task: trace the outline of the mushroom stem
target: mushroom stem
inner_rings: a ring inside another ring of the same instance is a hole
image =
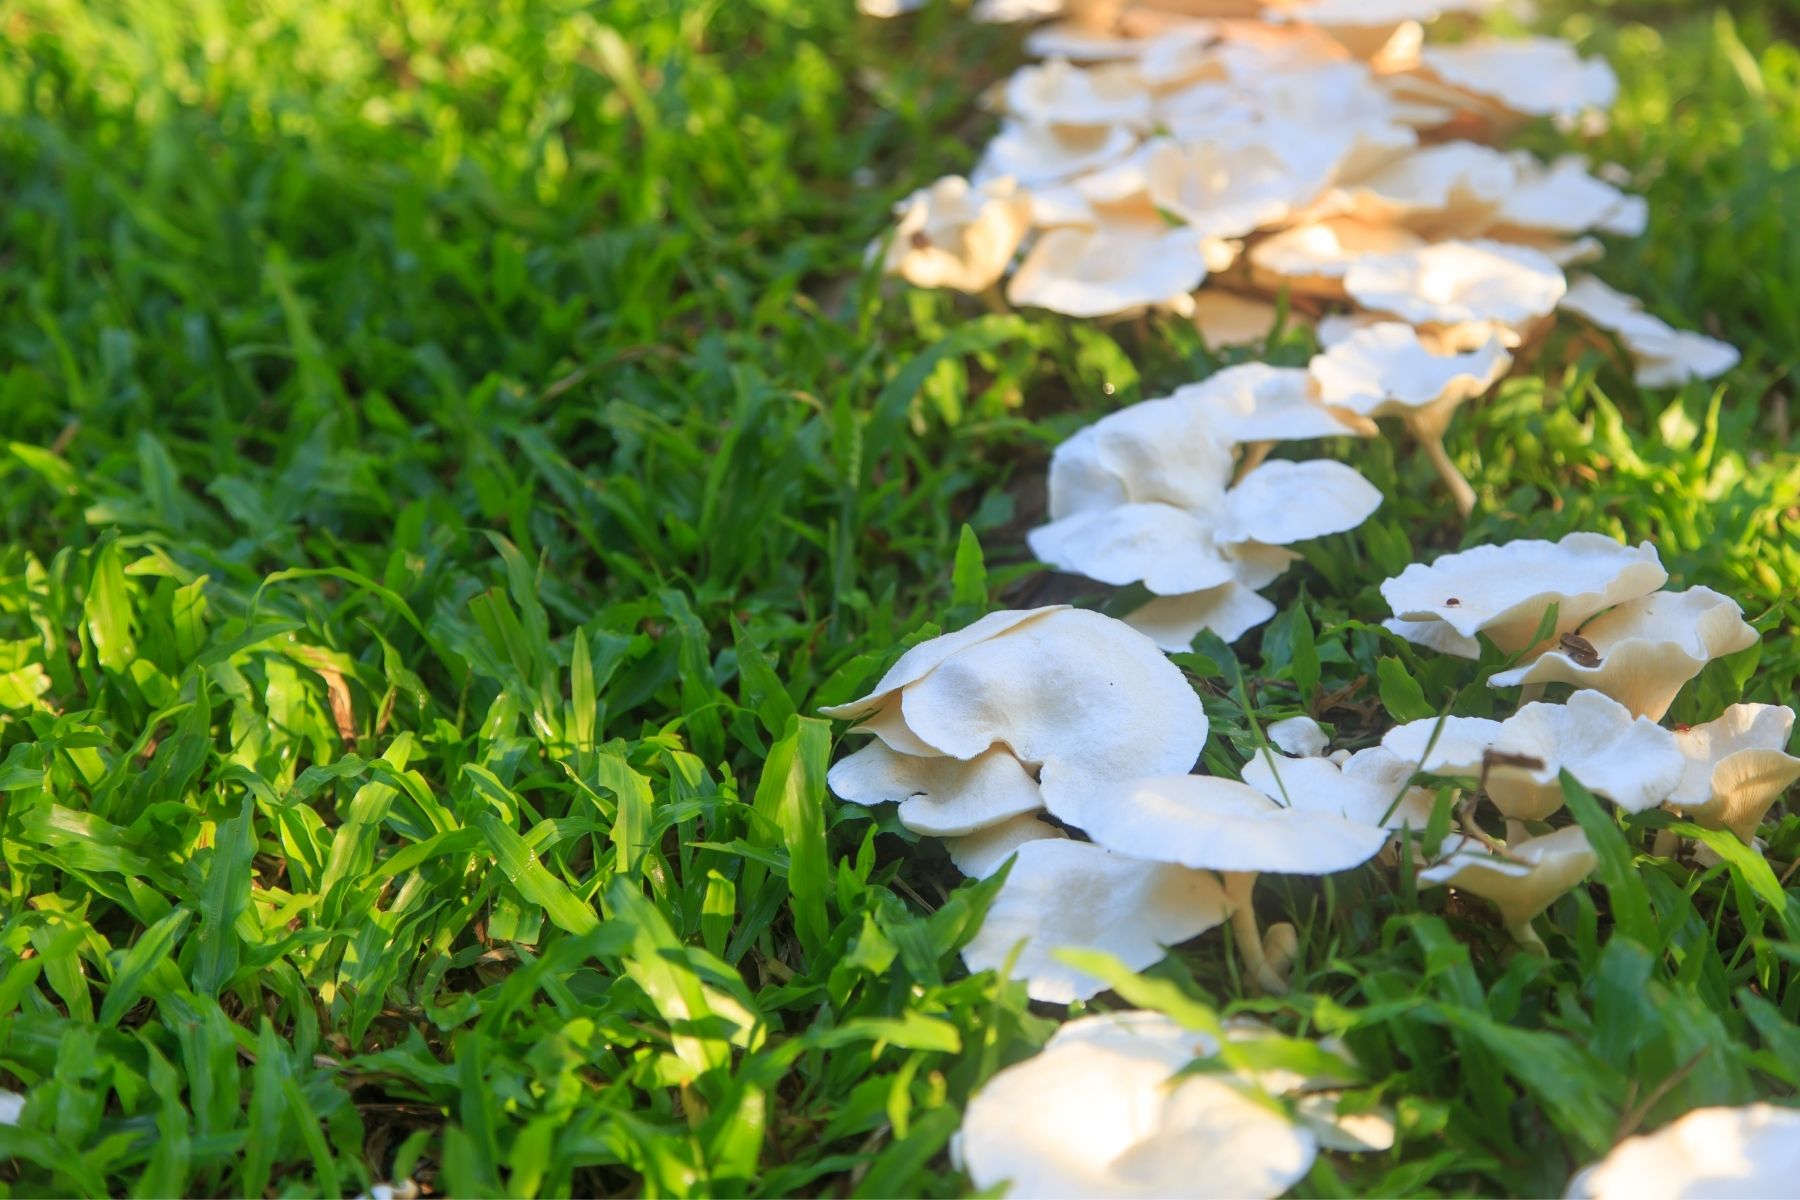
[[[1221,872],[1226,897],[1234,905],[1231,919],[1234,935],[1247,972],[1263,992],[1274,994],[1285,993],[1288,989],[1288,982],[1268,961],[1263,939],[1254,911],[1252,893],[1257,876],[1256,872]]]
[[[1449,491],[1462,516],[1467,517],[1472,513],[1476,500],[1475,492],[1448,455],[1440,436],[1417,430],[1421,445]]]
[[[1548,684],[1542,681],[1533,683],[1528,683],[1521,686],[1520,700],[1521,708],[1526,704],[1540,701],[1547,690]]]
[[[1509,846],[1515,846],[1524,841],[1529,840],[1532,835],[1524,822],[1518,818],[1506,817],[1506,840]]]
[[[1274,447],[1275,441],[1263,440],[1246,443],[1243,447],[1242,456],[1236,478],[1240,481],[1264,462]]]
[[[1671,858],[1675,857],[1679,848],[1679,838],[1671,829],[1665,828],[1658,831],[1653,843],[1652,851],[1657,857]]]
[[[1529,920],[1507,924],[1507,931],[1521,947],[1545,957],[1549,956],[1547,947]]]
[[[1001,315],[1010,315],[1015,311],[1005,298],[997,282],[986,289],[977,294],[986,309],[991,313]]]

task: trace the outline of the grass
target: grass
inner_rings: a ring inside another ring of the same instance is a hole
[[[837,805],[822,787],[833,731],[808,713],[857,693],[905,640],[1056,591],[1023,552],[1049,447],[1098,413],[1200,376],[1217,361],[1175,320],[1106,328],[887,289],[861,266],[894,198],[970,161],[988,124],[969,99],[1017,59],[1012,33],[974,29],[941,5],[911,23],[858,22],[846,3],[570,4],[208,0],[194,5],[18,0],[0,22],[0,1006],[0,1085],[28,1094],[23,1123],[0,1129],[0,1194],[347,1194],[406,1176],[442,1194],[932,1194],[965,1190],[944,1151],[970,1090],[1054,1027],[1015,987],[963,972],[956,954],[987,898],[887,815]],[[1234,774],[1259,722],[1307,709],[1352,739],[1388,718],[1494,703],[1467,664],[1418,655],[1375,632],[1378,581],[1416,556],[1468,541],[1595,529],[1655,540],[1676,579],[1729,591],[1767,633],[1759,658],[1715,665],[1671,715],[1702,720],[1738,698],[1791,703],[1800,691],[1800,458],[1789,409],[1800,358],[1800,58],[1791,3],[1599,6],[1561,26],[1619,65],[1627,93],[1599,155],[1623,163],[1652,200],[1650,237],[1611,248],[1603,273],[1673,320],[1729,337],[1747,358],[1720,386],[1640,394],[1607,355],[1557,353],[1458,422],[1450,446],[1484,500],[1467,530],[1448,519],[1425,462],[1383,441],[1337,447],[1389,496],[1369,527],[1319,544],[1275,593],[1284,614],[1240,645],[1186,655],[1214,723],[1206,762]],[[1647,854],[1655,815],[1620,823],[1577,803],[1605,857],[1598,880],[1547,917],[1554,960],[1512,953],[1490,919],[1372,872],[1260,890],[1302,927],[1294,995],[1258,1000],[1215,935],[1150,973],[1191,996],[1347,1036],[1403,1131],[1391,1155],[1321,1160],[1301,1189],[1317,1195],[1551,1193],[1617,1135],[1687,1109],[1800,1089],[1800,888],[1752,858],[1699,872]],[[1774,864],[1800,858],[1800,816],[1785,816],[1769,841]]]

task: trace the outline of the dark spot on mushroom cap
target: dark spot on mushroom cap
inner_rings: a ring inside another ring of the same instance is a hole
[[[910,236],[910,244],[916,249],[923,249],[932,245],[931,240],[927,234],[921,230],[913,232]]]
[[[1445,600],[1445,607],[1460,607],[1461,603],[1460,598],[1452,597]]]

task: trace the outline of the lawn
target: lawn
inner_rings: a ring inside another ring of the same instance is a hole
[[[837,726],[813,714],[865,692],[901,646],[994,609],[1102,597],[1044,572],[1025,547],[1052,447],[1101,413],[1202,377],[1221,364],[1171,315],[1107,326],[897,287],[864,264],[897,199],[972,162],[995,121],[974,98],[1021,61],[1016,30],[974,25],[953,5],[882,23],[835,2],[303,0],[17,0],[0,14],[0,1086],[28,1097],[21,1122],[0,1127],[0,1195],[349,1195],[408,1178],[431,1194],[955,1195],[969,1190],[946,1151],[971,1092],[1044,1041],[1063,1014],[959,960],[994,887],[961,883],[940,845],[826,792]],[[1270,593],[1282,614],[1235,645],[1182,655],[1212,721],[1205,761],[1233,771],[1261,725],[1306,709],[1354,743],[1394,717],[1499,704],[1459,665],[1380,637],[1382,578],[1456,545],[1588,530],[1654,542],[1674,579],[1734,596],[1764,637],[1760,654],[1714,663],[1669,715],[1703,721],[1738,699],[1791,704],[1800,696],[1800,441],[1791,409],[1800,355],[1800,11],[1788,0],[1544,6],[1539,22],[1616,65],[1625,96],[1593,151],[1650,198],[1648,236],[1610,245],[1601,273],[1672,322],[1732,341],[1745,361],[1718,383],[1644,392],[1610,355],[1559,343],[1454,425],[1448,447],[1480,498],[1466,526],[1396,438],[1338,447],[1387,497],[1362,529],[1322,540]],[[1618,1137],[1700,1106],[1793,1096],[1800,1081],[1800,816],[1775,810],[1766,851],[1703,870],[1650,853],[1657,815],[1622,822],[1596,877],[1540,921],[1557,954],[1519,954],[1485,915],[1373,874],[1264,883],[1265,902],[1301,917],[1293,991],[1262,996],[1215,936],[1151,969],[1152,984],[1298,1032],[1345,1034],[1401,1132],[1389,1154],[1320,1158],[1301,1194],[1552,1194]],[[1269,357],[1304,365],[1312,345],[1295,332]],[[1546,126],[1524,140],[1546,154],[1565,142]],[[1416,689],[1381,686],[1396,656]]]

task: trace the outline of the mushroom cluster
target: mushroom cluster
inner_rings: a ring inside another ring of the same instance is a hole
[[[1007,1187],[1014,1196],[1083,1198],[1201,1196],[1273,1199],[1304,1177],[1322,1148],[1346,1152],[1387,1150],[1395,1140],[1393,1115],[1380,1108],[1352,1111],[1339,1097],[1356,1078],[1356,1066],[1342,1046],[1331,1042],[1303,1043],[1310,1056],[1329,1064],[1327,1074],[1238,1065],[1258,1044],[1286,1041],[1258,1022],[1238,1017],[1217,1025],[1217,1034],[1189,1029],[1159,1012],[1125,1011],[1083,1017],[1061,1026],[1037,1055],[997,1073],[972,1099],[952,1151],[979,1190]],[[1210,1069],[1190,1072],[1196,1062]]]
[[[1461,510],[1471,511],[1476,496],[1442,445],[1455,409],[1492,388],[1564,309],[1622,343],[1641,386],[1672,386],[1721,374],[1738,360],[1730,345],[1673,328],[1590,275],[1568,280],[1564,270],[1601,257],[1600,236],[1636,237],[1645,231],[1648,207],[1573,156],[1547,162],[1490,144],[1519,123],[1547,117],[1573,129],[1599,123],[1617,96],[1612,69],[1556,39],[1480,36],[1478,17],[1498,0],[1037,0],[981,5],[988,19],[1059,20],[1032,30],[1025,45],[1043,61],[1023,67],[992,95],[1004,119],[969,178],[948,177],[901,202],[884,269],[916,285],[1003,296],[1013,305],[1100,319],[1165,308],[1191,318],[1214,348],[1262,343],[1286,311],[1291,323],[1316,324],[1322,351],[1298,385],[1364,437],[1376,433],[1375,417],[1396,416],[1425,451]],[[1237,592],[1214,629],[1245,621],[1251,608]],[[1454,39],[1428,42],[1425,30],[1442,26]],[[1186,603],[1181,623],[1192,624],[1200,602]],[[910,6],[882,0],[883,16]]]

